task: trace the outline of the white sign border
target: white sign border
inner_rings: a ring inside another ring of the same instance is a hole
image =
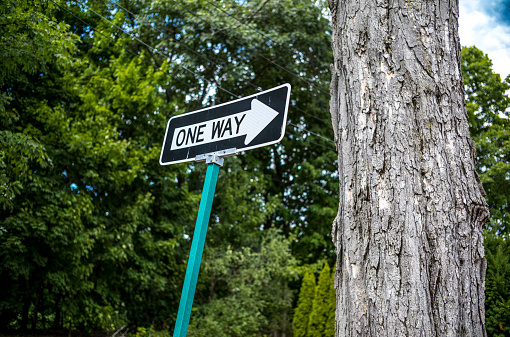
[[[166,130],[165,135],[164,141],[161,152],[159,161],[160,165],[166,165],[175,164],[192,161],[195,161],[195,157],[181,160],[164,163],[162,162],[162,158],[166,143],[167,139],[167,136],[171,120],[175,118],[180,118],[180,117],[197,113],[216,108],[254,97],[279,89],[283,87],[287,87],[288,88],[283,121],[282,126],[282,130],[280,138],[274,141],[259,144],[249,147],[241,149],[236,150],[236,153],[270,145],[275,144],[281,141],[285,135],[288,110],[290,100],[291,86],[288,82],[284,84],[249,96],[244,97],[231,101],[217,105],[205,108],[195,111],[175,116],[169,119]]]

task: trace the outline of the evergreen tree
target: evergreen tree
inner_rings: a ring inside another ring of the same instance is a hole
[[[326,329],[326,324],[329,314],[329,305],[330,283],[331,276],[330,275],[330,268],[327,261],[319,277],[314,299],[312,311],[309,319],[307,337],[323,337]]]
[[[499,234],[495,228],[491,230],[486,230],[484,244],[487,261],[486,286],[486,299],[485,303],[486,313],[486,323],[488,336],[510,336],[510,263],[509,259],[510,251],[510,242],[508,234]]]
[[[303,279],[302,284],[299,295],[298,304],[294,314],[293,321],[293,329],[295,337],[303,337],[307,336],[308,324],[310,315],[312,311],[313,303],[315,295],[316,287],[316,282],[314,273],[312,271],[308,271],[305,275]]]
[[[336,267],[336,263],[331,273],[330,282],[328,302],[328,315],[324,335],[326,337],[335,337],[335,322],[336,300],[336,291],[334,287],[334,279]]]

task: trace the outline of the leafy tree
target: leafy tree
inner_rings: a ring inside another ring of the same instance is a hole
[[[0,204],[0,275],[4,284],[0,302],[1,325],[7,325],[20,315],[20,328],[28,327],[30,304],[34,302],[33,328],[38,310],[43,308],[42,304],[48,279],[52,280],[56,288],[65,288],[76,284],[80,274],[86,273],[86,269],[80,262],[80,256],[87,253],[88,239],[82,233],[82,218],[90,212],[90,202],[82,196],[74,196],[61,189],[53,189],[63,174],[63,168],[59,173],[51,156],[54,144],[66,122],[62,117],[62,107],[57,107],[53,100],[60,98],[71,99],[68,89],[59,85],[59,78],[71,65],[77,37],[70,33],[66,24],[57,22],[52,18],[55,8],[40,1],[5,1],[0,4]],[[53,127],[46,130],[39,127],[45,123],[54,123]],[[66,225],[53,230],[62,221]],[[51,251],[58,251],[57,256],[52,256]]]
[[[189,194],[184,179],[186,167],[162,168],[158,163],[160,138],[166,121],[175,110],[158,89],[168,76],[164,65],[159,72],[136,59],[126,58],[121,48],[109,46],[108,54],[100,52],[112,41],[98,38],[91,45],[91,50],[64,73],[58,64],[46,63],[44,72],[33,74],[18,71],[4,78],[2,87],[12,99],[9,106],[12,117],[4,133],[2,157],[6,167],[2,184],[4,188],[3,199],[1,254],[2,262],[0,274],[9,286],[8,291],[2,294],[2,322],[24,328],[28,325],[28,314],[32,313],[32,327],[47,327],[44,321],[45,311],[54,313],[54,327],[103,328],[110,329],[125,322],[148,325],[153,321],[160,323],[172,316],[173,308],[167,309],[169,303],[178,301],[177,285],[168,281],[172,275],[181,275],[184,269],[180,260],[188,248],[178,242],[186,223],[193,223],[193,212],[179,212],[179,209],[193,210],[198,203],[196,195]],[[8,135],[15,129],[22,138],[15,143]],[[52,47],[57,39],[54,33],[45,44]],[[139,124],[131,125],[138,118]],[[110,63],[104,62],[107,55]],[[19,313],[22,319],[16,322]]]
[[[316,289],[316,282],[314,273],[310,270],[304,275],[303,279],[296,308],[294,313],[293,320],[293,332],[295,337],[307,337],[308,326],[310,315],[312,311],[313,305]]]
[[[14,206],[14,198],[23,190],[23,183],[29,178],[26,172],[31,161],[44,167],[51,164],[43,146],[28,130],[21,130],[15,126],[21,118],[20,114],[33,107],[35,101],[42,96],[50,100],[54,90],[45,90],[41,84],[45,79],[38,79],[44,74],[57,68],[64,69],[72,63],[72,54],[76,49],[74,43],[77,38],[68,31],[68,26],[63,23],[56,22],[51,16],[55,9],[51,6],[45,6],[42,1],[14,1],[8,0],[0,3],[0,115],[1,119],[0,140],[0,148],[1,152],[0,161],[0,201],[4,210]]]
[[[189,249],[188,242],[181,237],[194,221],[195,212],[198,207],[198,195],[189,193],[185,177],[185,166],[161,167],[158,162],[161,142],[159,135],[164,133],[165,122],[175,108],[158,89],[160,83],[169,79],[164,67],[160,70],[155,70],[137,59],[125,58],[121,52],[119,57],[111,57],[110,65],[95,64],[94,60],[83,62],[84,69],[76,80],[82,88],[83,104],[79,107],[97,118],[100,111],[104,112],[104,119],[97,121],[111,120],[115,127],[98,139],[115,139],[124,147],[113,153],[93,151],[96,162],[92,160],[90,166],[81,167],[82,171],[76,172],[77,185],[94,193],[95,218],[90,224],[97,234],[92,259],[95,269],[91,278],[101,302],[119,312],[120,318],[136,326],[160,325],[171,320],[176,308],[167,305],[179,301],[178,285],[170,280],[173,275],[177,279],[183,275],[185,267],[182,263]],[[96,43],[99,47],[106,42],[99,39]]]
[[[144,41],[157,48],[158,52],[150,52],[155,64],[160,64],[166,55],[183,61],[171,64],[174,80],[165,90],[174,94],[188,95],[187,109],[192,110],[207,104],[227,101],[236,97],[229,94],[246,95],[287,82],[293,84],[292,105],[289,114],[288,136],[278,145],[246,153],[241,157],[244,170],[263,176],[266,187],[263,196],[264,202],[271,203],[278,198],[281,202],[271,217],[267,217],[264,230],[276,225],[287,235],[296,235],[297,240],[293,244],[293,254],[304,263],[314,263],[321,257],[331,258],[334,254],[331,242],[329,224],[333,219],[337,208],[336,197],[338,187],[333,174],[336,170],[334,144],[316,134],[333,139],[327,108],[329,99],[328,95],[329,65],[331,61],[329,22],[322,14],[324,4],[317,6],[314,2],[299,0],[281,0],[262,3],[248,2],[242,5],[229,1],[160,2],[147,0],[136,4],[121,1],[122,8],[118,8],[116,19],[128,25]],[[147,48],[134,41],[135,48]],[[191,71],[206,79],[201,81]],[[109,28],[112,32],[119,33],[115,28]],[[124,8],[135,14],[131,15]]]
[[[321,337],[325,335],[326,330],[326,326],[330,311],[331,277],[330,272],[330,268],[327,262],[326,262],[324,267],[320,274],[313,301],[313,305],[308,324],[307,337]]]
[[[507,93],[510,88],[510,75],[503,81],[499,74],[494,73],[492,69],[492,61],[480,49],[474,47],[463,47],[461,52],[462,56],[461,66],[464,79],[468,114],[471,134],[477,150],[477,170],[484,188],[487,194],[486,198],[490,208],[491,216],[491,226],[497,226],[501,232],[508,233],[510,221],[509,203],[510,199],[510,181],[508,177],[510,166],[510,98]]]
[[[72,60],[71,55],[76,49],[75,45],[76,39],[69,31],[69,27],[64,23],[56,21],[53,17],[55,13],[55,6],[44,1],[8,0],[4,0],[0,5],[0,30],[1,34],[0,41],[0,82],[3,88],[1,110],[5,109],[5,100],[15,99],[9,93],[10,88],[6,85],[11,77],[24,76],[21,74],[40,74],[50,70],[53,66],[65,67],[70,65]]]

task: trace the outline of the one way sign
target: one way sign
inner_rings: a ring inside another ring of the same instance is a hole
[[[168,123],[159,164],[165,165],[195,160],[196,155],[205,154],[235,148],[237,152],[249,150],[279,142],[284,137],[291,88],[289,84],[285,84],[244,98],[171,118]]]

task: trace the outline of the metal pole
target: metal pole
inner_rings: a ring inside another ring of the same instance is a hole
[[[190,318],[195,291],[201,262],[210,215],[220,166],[222,165],[223,159],[219,157],[220,161],[211,160],[207,160],[208,165],[197,219],[193,239],[182,291],[177,319],[173,337],[186,337]]]

